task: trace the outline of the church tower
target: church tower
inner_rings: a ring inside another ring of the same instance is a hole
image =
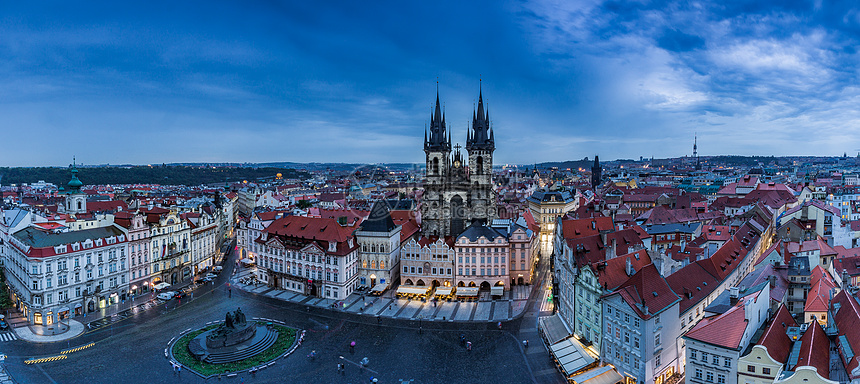
[[[424,190],[422,212],[422,231],[427,235],[439,235],[444,233],[444,229],[438,221],[443,220],[442,209],[445,205],[444,196],[444,188],[448,181],[449,164],[451,148],[450,136],[441,107],[437,82],[437,97],[434,111],[431,115],[429,133],[425,128],[425,135],[424,148],[426,160],[426,176]]]
[[[591,182],[593,191],[596,191],[596,188],[601,184],[602,178],[602,168],[599,162],[599,156],[595,155],[595,159],[592,168]]]
[[[458,144],[452,147],[451,136],[442,113],[437,88],[437,98],[434,112],[431,116],[429,131],[425,131],[424,149],[426,157],[426,173],[421,209],[421,234],[426,237],[436,236],[443,237],[460,235],[472,222],[481,222],[488,223],[496,217],[495,191],[493,189],[493,167],[494,137],[488,114],[485,109],[480,91],[478,104],[473,116],[471,127],[467,130],[466,155],[461,152],[462,147]]]
[[[67,185],[68,189],[65,198],[65,213],[71,214],[87,213],[86,202],[86,194],[81,191],[81,188],[83,184],[77,177],[78,171],[76,167],[75,160],[73,160],[71,174],[72,172],[72,178]]]
[[[495,198],[493,191],[493,155],[495,148],[493,131],[490,122],[489,114],[484,105],[482,95],[482,90],[479,86],[479,95],[477,107],[473,114],[471,129],[467,131],[466,147],[469,159],[469,178],[472,186],[469,197],[472,202],[472,220],[480,220],[488,223],[496,217]]]

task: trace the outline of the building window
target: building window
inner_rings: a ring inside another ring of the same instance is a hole
[[[706,377],[705,381],[709,382],[713,382],[713,372],[708,371],[707,373],[706,371]]]
[[[747,372],[754,373],[756,372],[755,366],[749,365],[747,367]]]
[[[702,352],[701,360],[702,362],[707,363],[708,357],[708,353],[704,352]]]
[[[697,351],[692,349],[690,349],[690,352],[691,360],[695,360],[697,357]]]
[[[717,376],[717,380],[718,384],[725,384],[725,375],[722,374],[718,374]]]
[[[715,355],[712,358],[712,363],[715,365],[719,365],[719,357]]]
[[[769,368],[762,368],[762,374],[766,375],[770,375],[771,373],[771,369]]]
[[[634,336],[634,346],[635,348],[639,348],[640,346],[640,341],[638,336]]]
[[[695,369],[695,378],[700,379],[702,378],[702,370],[700,369]]]
[[[724,366],[727,367],[731,367],[731,358],[724,358]]]

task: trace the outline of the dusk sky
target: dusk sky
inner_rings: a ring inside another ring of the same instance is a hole
[[[454,141],[463,142],[482,77],[484,99],[488,105],[497,143],[496,164],[571,160],[599,154],[602,159],[688,156],[697,132],[700,155],[856,155],[860,148],[860,90],[858,84],[860,9],[855,1],[753,1],[598,1],[480,2],[466,1],[238,2],[230,6],[222,2],[59,2],[49,5],[12,1],[0,3],[0,82],[1,166],[67,165],[74,156],[85,164],[137,164],[181,162],[424,162],[422,139],[435,97],[437,79]]]

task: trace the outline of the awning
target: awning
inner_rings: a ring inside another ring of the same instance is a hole
[[[246,259],[242,259],[241,262],[245,264],[253,264],[253,260],[252,260],[248,258],[244,258]]]
[[[371,292],[381,292],[385,291],[388,287],[388,284],[378,283],[371,289]]]
[[[504,293],[504,287],[502,286],[495,286],[491,287],[491,295],[494,296],[502,296]]]
[[[429,286],[423,286],[425,287],[417,286],[400,286],[397,290],[397,294],[415,294],[420,295],[425,294],[432,288]]]
[[[165,289],[166,288],[170,287],[170,284],[168,284],[163,282],[158,284],[157,284],[153,287],[157,290]]]
[[[75,305],[75,309],[80,308],[82,308],[82,304],[78,303],[76,304]]]
[[[67,307],[62,307],[56,310],[57,313],[67,312],[71,310]]]
[[[587,353],[574,338],[568,338],[550,346],[550,351],[553,356],[562,370],[564,375],[567,377],[579,371],[597,361]]]
[[[569,378],[569,380],[576,384],[615,384],[620,382],[624,382],[624,377],[614,369],[614,367],[608,365],[601,367],[592,369]]]
[[[564,323],[558,313],[557,314],[547,317],[540,318],[539,323],[540,327],[544,334],[547,340],[549,345],[553,345],[563,339],[567,338],[572,333]]]
[[[450,296],[453,290],[453,287],[438,287],[435,292],[435,296]]]
[[[477,297],[479,288],[477,287],[458,287],[457,290],[456,295],[460,297]]]

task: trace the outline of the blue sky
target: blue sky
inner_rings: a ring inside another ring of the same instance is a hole
[[[700,154],[785,155],[835,155],[860,153],[860,89],[858,83],[860,8],[851,1],[647,1],[423,2],[149,2],[139,5],[120,2],[53,3],[9,2],[0,3],[0,119],[3,141],[0,165],[67,165],[73,155],[86,164],[189,162],[423,162],[423,130],[429,119],[437,81],[455,141],[463,141],[481,79],[497,138],[496,162],[525,164],[600,156],[606,159],[689,155],[694,134],[698,133]]]

